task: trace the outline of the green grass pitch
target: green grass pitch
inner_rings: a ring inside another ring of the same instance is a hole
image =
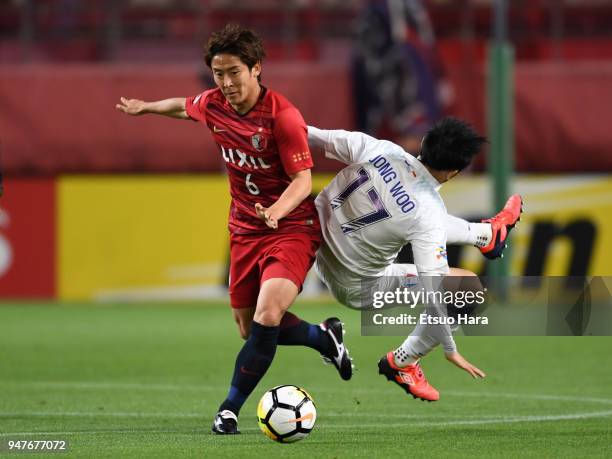
[[[393,337],[360,337],[358,312],[332,305],[300,302],[292,310],[304,318],[315,322],[336,314],[348,324],[346,339],[358,369],[352,381],[342,382],[332,367],[323,365],[319,356],[309,349],[280,346],[271,369],[242,410],[240,421],[242,435],[229,437],[211,436],[210,427],[216,408],[225,395],[236,352],[242,346],[227,304],[107,305],[3,304],[0,308],[0,439],[4,446],[8,439],[68,439],[71,453],[59,457],[288,457],[294,458],[442,456],[465,457],[612,457],[612,363],[610,338],[524,338],[458,337],[457,342],[462,353],[489,374],[480,382],[447,363],[438,349],[422,361],[429,381],[441,391],[441,401],[429,404],[414,400],[377,373],[377,358],[402,341]],[[266,389],[281,383],[304,386],[314,397],[318,411],[317,425],[309,438],[294,444],[276,444],[260,433],[255,420],[255,404]]]

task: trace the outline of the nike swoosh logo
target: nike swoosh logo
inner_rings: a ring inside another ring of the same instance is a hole
[[[340,363],[341,364],[343,353],[344,355],[345,348],[344,344],[339,344],[335,336],[331,330],[329,330],[329,334],[333,341],[336,348],[337,356],[333,357],[339,367]]]
[[[307,413],[307,414],[299,418],[294,419],[285,421],[287,423],[293,423],[302,422],[308,420],[312,420],[313,418],[313,413]]]
[[[216,126],[213,126],[213,131],[216,133],[227,132],[226,130],[217,128]]]
[[[259,373],[254,372],[250,370],[249,370],[243,366],[241,366],[240,371],[244,374],[256,376],[259,376]]]

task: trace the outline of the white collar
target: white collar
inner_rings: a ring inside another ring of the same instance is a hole
[[[424,164],[420,160],[420,156],[415,157],[407,153],[407,154],[410,159],[410,165],[416,169],[417,173],[421,174],[431,185],[437,192],[442,185],[430,172]]]

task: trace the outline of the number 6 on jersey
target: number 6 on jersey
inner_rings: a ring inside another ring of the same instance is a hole
[[[259,195],[260,191],[258,187],[255,183],[250,181],[251,177],[252,174],[247,174],[245,183],[248,191],[253,195]]]

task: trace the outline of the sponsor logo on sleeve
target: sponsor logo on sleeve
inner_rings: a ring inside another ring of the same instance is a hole
[[[310,158],[310,154],[307,150],[306,152],[302,152],[294,154],[292,155],[293,162],[296,162],[308,160]]]

